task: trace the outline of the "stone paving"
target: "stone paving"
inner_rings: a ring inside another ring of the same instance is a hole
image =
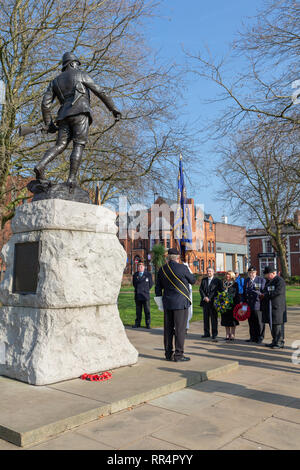
[[[219,328],[218,342],[201,338],[202,322],[192,323],[186,340],[185,353],[191,357],[189,368],[200,358],[206,359],[219,359],[223,361],[239,361],[239,368],[204,382],[185,388],[77,427],[45,442],[27,448],[33,450],[57,450],[61,449],[110,450],[199,450],[208,449],[241,450],[300,449],[300,364],[292,363],[292,354],[300,360],[292,346],[293,342],[298,340],[300,350],[300,311],[296,309],[289,309],[286,327],[286,347],[281,350],[271,350],[265,346],[244,342],[248,335],[248,327],[246,322],[240,324],[236,332],[237,339],[233,342],[225,342],[223,328]],[[162,329],[148,330],[143,329],[133,330],[128,328],[127,333],[130,340],[141,353],[141,359],[150,358],[152,366],[162,368],[162,361],[159,357],[164,353],[157,340],[162,341]],[[0,440],[0,450],[22,450],[7,442]],[[267,326],[265,342],[270,342],[271,337]],[[176,365],[176,374],[180,366],[184,371],[186,364]]]

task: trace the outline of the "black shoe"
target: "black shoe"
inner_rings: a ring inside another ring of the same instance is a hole
[[[215,336],[212,336],[212,340],[213,342],[217,342],[218,340],[217,339],[217,335],[213,335]]]
[[[270,347],[271,349],[274,345],[273,341],[272,343],[266,344],[265,345],[266,347]]]
[[[172,356],[166,356],[166,360],[169,361],[174,361],[174,354],[170,355]]]
[[[183,362],[190,361],[190,357],[183,356],[179,358],[174,358],[174,361],[177,362]]]
[[[251,338],[244,341],[248,342],[257,342],[253,339]]]
[[[133,328],[140,328],[140,325],[136,325],[136,324],[131,327]]]
[[[270,347],[273,349],[281,349],[285,347],[283,345],[275,344],[274,345]]]
[[[211,335],[207,335],[205,334],[200,337],[205,338],[209,338],[210,336]]]

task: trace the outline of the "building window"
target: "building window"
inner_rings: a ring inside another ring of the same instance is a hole
[[[204,272],[204,261],[202,258],[201,263],[201,271]]]
[[[277,269],[276,262],[276,258],[260,258],[259,261],[259,268],[260,276],[264,277],[263,276],[263,273],[266,266],[270,266],[275,269]]]
[[[209,225],[209,231],[213,231],[213,224],[210,220]]]
[[[208,251],[210,254],[211,250],[211,241],[209,241],[208,244]]]
[[[272,246],[271,241],[270,239],[264,239],[262,240],[263,248],[263,253],[270,253],[274,251]]]
[[[215,250],[215,245],[213,240],[212,245],[212,251],[214,254]]]

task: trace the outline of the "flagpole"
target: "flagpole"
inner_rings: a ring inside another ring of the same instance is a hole
[[[180,248],[181,258],[182,262],[185,262],[185,242],[183,241],[185,232],[184,229],[184,214],[185,206],[184,208],[185,202],[183,188],[182,188],[180,204],[181,204],[182,216],[182,237],[180,241]],[[180,152],[180,160],[179,165],[180,163],[182,176],[183,178],[183,170],[182,159],[182,155]]]

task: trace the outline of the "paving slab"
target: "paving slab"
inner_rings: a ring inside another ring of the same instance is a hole
[[[51,439],[41,444],[31,447],[30,450],[113,450],[113,448],[100,442],[85,437],[74,432],[67,432],[54,439]]]
[[[121,420],[119,415],[114,414],[102,420],[93,422],[83,426],[78,430],[78,434],[92,439],[118,449],[123,449],[129,445],[133,445],[142,438],[168,426],[172,428],[182,421],[185,416],[178,413],[167,410],[163,410],[147,404],[133,408],[129,413],[123,412]]]
[[[241,413],[238,415],[234,415],[231,410],[218,409],[216,405],[202,410],[202,414],[195,416],[186,416],[177,423],[171,427],[167,425],[163,428],[153,433],[152,436],[192,450],[216,450],[238,437],[251,426],[254,426],[261,422],[261,418],[249,414]]]
[[[183,447],[180,447],[173,444],[169,442],[164,441],[160,439],[154,438],[150,436],[146,436],[130,445],[124,447],[122,450],[175,450],[173,451],[180,450],[187,450]]]
[[[137,330],[129,328],[126,331],[132,344],[139,350],[140,355],[137,365],[125,367],[112,371],[112,379],[103,383],[82,381],[79,378],[45,386],[35,386],[0,376],[0,438],[19,446],[25,447],[34,445],[59,436],[60,434],[113,413],[138,405],[209,379],[215,379],[238,368],[238,361],[226,358],[210,356],[194,355],[191,361],[186,363],[167,362],[164,358],[163,347],[163,329],[144,330]],[[187,338],[186,345],[186,352],[200,340],[197,334],[195,338]]]
[[[239,438],[235,439],[221,448],[220,450],[270,450],[274,450],[274,448],[262,445],[263,444],[256,443],[243,438]]]
[[[83,423],[88,419],[95,419],[95,415],[109,414],[109,407],[106,403],[98,402],[81,396],[63,393],[52,389],[48,387],[38,387],[2,377],[0,379],[0,437],[19,446],[31,444],[52,436],[69,429],[69,423],[70,415],[72,418],[72,427],[77,426]]]
[[[242,397],[235,397],[227,398],[215,404],[214,409],[219,409],[230,410],[232,414],[238,415],[243,413],[250,414],[257,417],[266,419],[281,409],[285,409],[284,405],[280,406],[275,399],[273,403],[270,399],[270,401],[263,400],[264,397],[255,393],[253,393],[244,398]]]
[[[252,441],[281,450],[300,450],[299,425],[291,422],[276,418],[271,417],[254,428],[244,433],[243,437]]]
[[[200,390],[190,388],[186,388],[177,392],[174,392],[149,402],[151,405],[165,409],[176,411],[186,415],[191,415],[195,416],[202,412],[203,408],[216,404],[225,400],[223,397],[210,394],[204,392]]]
[[[280,408],[276,410],[273,414],[274,417],[280,418],[284,420],[293,422],[299,424],[300,424],[300,403],[299,399],[294,401],[290,402],[288,407]],[[299,441],[300,439],[300,434],[299,436]]]

